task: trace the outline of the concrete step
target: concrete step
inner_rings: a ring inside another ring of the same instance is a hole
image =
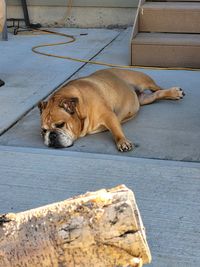
[[[200,3],[190,2],[148,2],[141,6],[139,16],[139,32],[167,32],[188,33],[200,33]]]
[[[71,152],[60,150],[54,150],[48,151],[42,150],[21,148],[17,149],[0,147],[0,168],[1,172],[0,177],[0,213],[14,212],[26,210],[55,202],[90,191],[95,191],[101,188],[110,188],[119,184],[125,184],[134,191],[137,201],[147,233],[148,240],[153,257],[153,262],[147,267],[185,267],[183,266],[195,267],[199,266],[200,258],[199,217],[200,197],[199,199],[200,185],[200,164],[194,163],[142,159],[123,157]]]
[[[156,66],[169,67],[189,67],[200,68],[200,34],[184,34],[162,33],[138,33],[132,41],[131,47],[132,53],[132,65]]]

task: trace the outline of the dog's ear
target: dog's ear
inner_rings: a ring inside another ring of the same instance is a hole
[[[45,101],[41,101],[38,103],[38,107],[40,111],[40,115],[45,108],[46,108],[47,104],[47,102]]]
[[[62,99],[59,105],[59,107],[63,108],[65,111],[72,115],[75,113],[75,110],[78,103],[78,99],[77,97],[73,97],[71,98],[66,98]]]

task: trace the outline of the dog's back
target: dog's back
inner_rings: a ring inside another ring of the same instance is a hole
[[[77,87],[87,102],[90,97],[92,102],[96,105],[100,104],[102,106],[98,108],[101,109],[105,106],[108,107],[117,114],[121,114],[119,119],[125,116],[120,113],[127,113],[127,110],[131,109],[132,113],[136,113],[139,108],[139,104],[137,96],[134,89],[134,86],[127,82],[124,78],[113,71],[108,69],[104,70],[101,70],[94,73],[89,76],[81,78],[72,84]]]
[[[151,77],[146,74],[142,72],[124,69],[110,68],[112,69],[106,69],[95,72],[93,75],[103,75],[103,76],[107,73],[112,74],[115,79],[119,80],[119,79],[123,80],[126,84],[132,85],[134,88],[135,89],[142,91],[141,92],[147,89],[152,89],[159,90],[161,89],[154,81]]]

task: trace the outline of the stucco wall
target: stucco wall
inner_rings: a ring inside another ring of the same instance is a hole
[[[99,2],[95,5],[95,0],[93,6],[90,6],[90,0],[88,3],[86,0],[86,6],[72,6],[70,13],[67,7],[67,3],[62,5],[60,1],[58,5],[52,5],[52,3],[48,5],[45,4],[41,5],[37,5],[37,1],[32,4],[28,6],[29,15],[31,23],[40,23],[44,26],[77,27],[125,27],[133,24],[134,18],[136,12],[136,8],[137,2],[131,6],[126,1],[117,7],[115,5],[107,3],[107,7],[103,7]],[[7,2],[7,18],[23,18],[22,8],[17,1],[11,0]],[[53,2],[57,4],[56,0]]]

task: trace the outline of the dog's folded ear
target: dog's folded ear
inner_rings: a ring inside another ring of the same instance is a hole
[[[72,115],[75,113],[76,107],[78,103],[78,98],[76,97],[72,97],[70,98],[66,98],[62,99],[59,105],[59,107],[63,108],[65,111]]]
[[[45,101],[41,101],[38,103],[38,107],[40,111],[40,115],[45,108],[46,108],[47,104],[47,102]]]

